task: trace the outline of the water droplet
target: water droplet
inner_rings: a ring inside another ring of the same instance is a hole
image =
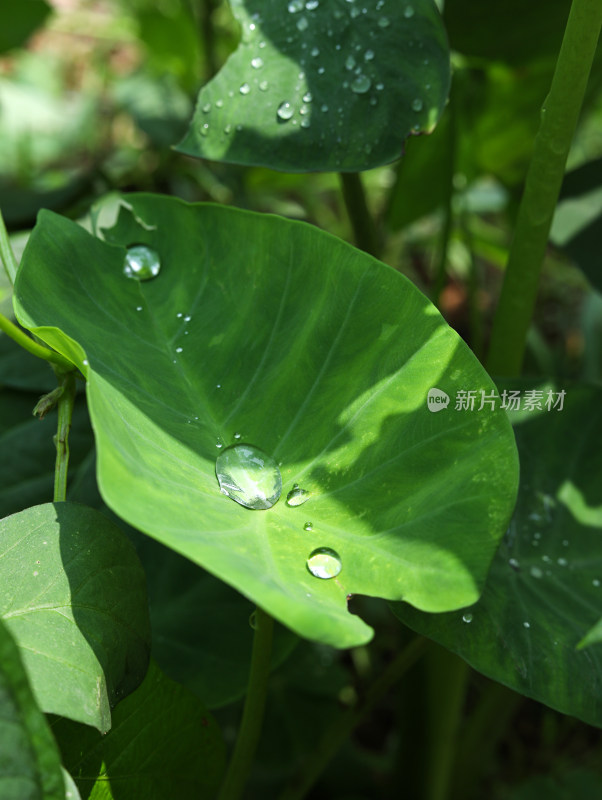
[[[462,617],[462,621],[465,623],[471,623],[473,619],[473,614],[469,612],[470,613],[465,613]]]
[[[241,438],[241,434],[239,432],[235,432],[233,436],[234,439],[239,440]]]
[[[384,89],[384,84],[381,82],[380,82],[375,85],[376,90],[381,91]]]
[[[342,564],[340,557],[336,551],[326,547],[322,547],[313,551],[307,559],[307,567],[310,573],[315,577],[322,579],[330,579],[335,577],[341,572]]]
[[[412,102],[412,108],[415,112],[419,112],[422,110],[423,106],[423,101],[419,98],[415,98]]]
[[[313,57],[317,57],[320,53],[319,49],[317,47],[313,47],[311,51],[311,56]]]
[[[351,70],[356,66],[356,62],[355,58],[351,55],[349,56],[348,56],[345,62],[345,66],[347,70]]]
[[[297,29],[301,32],[302,32],[308,29],[309,23],[306,17],[302,16],[297,20],[296,25]]]
[[[201,126],[200,130],[200,134],[203,136],[207,136],[209,131],[209,125],[206,123]]]
[[[600,587],[601,583],[599,579],[593,579],[592,581],[592,585],[595,587]]]
[[[263,59],[259,57],[256,57],[251,60],[251,65],[254,69],[258,69],[262,68],[264,64]]]
[[[389,19],[385,16],[379,18],[378,23],[379,27],[384,28],[385,28],[389,27],[390,23]]]
[[[320,66],[317,71],[317,72],[319,75],[323,75],[325,72],[325,68],[322,66]]]
[[[267,91],[268,87],[268,83],[265,79],[258,84],[259,89],[264,92]]]
[[[84,359],[82,363],[83,363],[84,366],[88,366],[89,364],[88,360],[86,359]]]
[[[218,457],[216,463],[216,472],[221,492],[245,507],[257,510],[270,508],[276,503],[280,496],[282,488],[282,478],[276,462],[268,455],[255,446],[246,444],[237,444],[225,449]]]
[[[365,93],[369,90],[371,86],[371,82],[370,78],[366,75],[360,74],[352,81],[351,86],[352,91],[357,94],[361,94]]]
[[[311,493],[301,488],[296,483],[287,495],[286,504],[289,506],[294,507],[302,505],[308,500]]]
[[[364,55],[364,59],[367,61],[373,60],[375,55],[373,50],[369,49],[365,51]]]
[[[517,559],[511,557],[508,561],[509,566],[513,569],[517,571],[521,570],[520,569],[520,565]]]
[[[523,626],[528,629],[529,627],[530,629],[530,623],[526,621],[524,623],[523,621]]]
[[[305,8],[308,10],[315,10],[319,5],[319,0],[308,0],[305,4]]]
[[[306,103],[311,103],[313,99],[313,95],[308,90],[308,92],[304,94],[302,100]]]
[[[249,84],[245,83],[241,85],[239,90],[240,94],[245,95],[249,94],[251,90]]]
[[[277,110],[277,115],[281,120],[285,121],[289,120],[293,116],[294,112],[292,105],[288,102],[284,100],[279,106]]]
[[[306,129],[310,127],[311,123],[309,118],[307,117],[305,117],[301,122],[300,124],[302,128]]]
[[[256,618],[256,611],[253,611],[249,617],[249,624],[252,629],[255,630],[257,625]]]
[[[321,111],[325,113],[328,112],[328,105],[324,104],[321,107]]]
[[[223,447],[223,443],[221,439],[221,437],[217,437],[216,444],[216,448],[220,449]]]
[[[137,306],[135,310],[139,312],[143,310],[143,307],[141,306]]]
[[[304,523],[303,529],[307,532],[312,532],[313,530],[313,523],[308,521],[309,522]]]
[[[563,566],[567,566],[568,563],[566,559],[562,558],[558,558],[557,561],[558,565]]]
[[[413,17],[415,12],[413,7],[410,5],[406,6],[406,7],[404,11],[404,17],[408,19],[412,18]]]
[[[211,103],[207,103],[202,107],[202,111],[205,113],[209,113],[211,109]]]
[[[536,566],[532,566],[530,569],[530,573],[532,577],[539,579],[543,577],[543,572],[540,568]]]
[[[215,104],[217,106],[215,107],[222,108],[223,106],[223,101],[222,99],[218,99]]]
[[[183,348],[181,347],[177,347],[176,349],[176,353],[181,353],[183,350]]]
[[[305,4],[304,0],[291,0],[288,5],[288,11],[291,13],[295,13],[300,11],[304,9]]]
[[[155,277],[159,274],[161,267],[159,255],[156,251],[145,245],[135,245],[128,248],[124,260],[123,271],[126,277],[142,281],[148,280]]]

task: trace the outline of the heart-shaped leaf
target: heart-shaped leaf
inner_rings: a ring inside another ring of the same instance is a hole
[[[99,512],[86,507],[68,503],[55,503],[32,507],[0,521],[0,616],[18,643],[36,699],[44,711],[51,712],[92,725],[104,732],[110,728],[110,706],[135,688],[144,677],[148,659],[149,627],[144,575],[132,546],[118,528]]]
[[[90,728],[64,719],[55,720],[52,729],[59,743],[65,764],[74,777],[83,797],[89,800],[162,800],[169,797],[186,798],[214,798],[225,767],[225,748],[218,726],[197,697],[166,677],[151,660],[147,675],[141,686],[114,710],[112,728],[105,737]]]
[[[517,479],[516,449],[506,414],[485,404],[483,411],[428,410],[427,395],[432,386],[439,400],[461,388],[493,394],[496,389],[471,352],[412,283],[373,258],[306,224],[209,205],[189,205],[167,197],[136,195],[128,198],[135,213],[124,209],[109,237],[123,245],[143,244],[160,254],[160,274],[142,283],[124,276],[124,250],[93,238],[78,226],[51,213],[43,213],[27,247],[16,287],[18,317],[40,337],[74,359],[88,377],[88,399],[97,442],[99,487],[107,504],[126,521],[198,563],[233,586],[302,636],[344,647],[367,641],[373,632],[359,618],[347,613],[346,598],[352,592],[408,601],[425,610],[442,611],[475,602],[513,506]],[[279,462],[284,496],[268,511],[251,511],[219,493],[215,469],[221,445],[248,441]],[[307,562],[314,549],[333,549],[343,562],[339,577],[324,581],[309,573]],[[297,482],[311,496],[304,505],[289,508],[284,499]]]
[[[450,83],[449,51],[443,26],[433,0],[321,0],[231,0],[232,9],[242,28],[242,42],[215,78],[202,88],[189,132],[177,149],[188,155],[246,165],[263,165],[289,172],[330,171],[358,171],[387,163],[401,156],[404,139],[413,132],[432,130],[444,106]]]
[[[64,800],[65,794],[58,750],[46,720],[36,703],[27,680],[27,676],[16,645],[4,624],[0,620],[0,796],[4,800]]]
[[[562,411],[524,411],[516,418],[515,429],[521,461],[521,485],[515,515],[493,564],[482,599],[471,609],[440,615],[426,615],[401,603],[393,609],[407,625],[458,653],[477,670],[523,694],[595,725],[602,726],[602,646],[576,649],[583,637],[599,618],[602,605],[602,489],[600,485],[601,460],[599,443],[602,436],[602,393],[601,389],[568,388]],[[544,397],[553,388],[541,388]]]

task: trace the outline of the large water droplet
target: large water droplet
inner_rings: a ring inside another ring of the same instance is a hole
[[[127,249],[126,255],[124,260],[123,271],[126,277],[142,281],[148,280],[155,277],[159,274],[161,267],[159,255],[156,251],[145,245],[133,245]]]
[[[362,94],[367,92],[371,86],[371,82],[370,78],[366,75],[360,74],[352,81],[351,86],[352,91],[358,94]]]
[[[311,493],[301,488],[296,483],[288,493],[286,501],[287,505],[292,507],[299,506],[303,504],[308,500]]]
[[[216,463],[216,472],[221,492],[245,507],[257,510],[270,508],[278,501],[282,490],[282,480],[280,471],[274,459],[253,445],[245,444],[237,444],[225,449],[218,457]]]
[[[282,120],[286,121],[290,119],[294,114],[294,109],[290,103],[284,100],[279,106],[277,110],[277,116]]]
[[[322,547],[313,551],[307,559],[307,567],[310,573],[314,576],[321,579],[330,579],[335,577],[341,572],[342,566],[341,558],[336,551],[326,547]]]

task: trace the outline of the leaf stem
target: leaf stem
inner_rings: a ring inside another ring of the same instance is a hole
[[[0,256],[11,285],[14,285],[18,265],[11,246],[7,230],[4,221],[1,210],[0,211]]]
[[[528,329],[534,310],[540,273],[546,250],[551,223],[558,198],[571,142],[577,123],[602,23],[602,3],[598,0],[573,0],[549,93],[542,108],[540,126],[534,145],[534,150],[528,172],[498,307],[494,320],[487,366],[490,374],[512,376],[519,374],[523,360]]]
[[[7,335],[23,348],[33,355],[45,360],[62,370],[73,370],[74,366],[70,361],[58,353],[43,345],[37,343],[21,329],[2,314],[0,314],[0,331]]]
[[[373,256],[379,257],[380,250],[376,228],[374,220],[368,208],[363,184],[359,173],[340,173],[343,197],[354,234],[356,246]]]
[[[58,426],[55,438],[56,452],[54,491],[54,502],[66,501],[66,492],[69,456],[69,445],[68,440],[75,398],[75,373],[72,371],[59,377],[59,387],[62,391],[58,399]]]
[[[255,614],[255,628],[247,693],[240,727],[232,756],[217,800],[238,800],[242,795],[244,787],[250,773],[260,734],[264,713],[270,667],[273,632],[273,618],[257,606]]]
[[[422,654],[429,642],[423,637],[417,635],[396,657],[370,687],[358,706],[350,708],[330,725],[324,732],[317,744],[316,750],[311,761],[304,765],[297,778],[280,796],[279,800],[302,800],[310,790],[353,731],[375,704],[379,702],[401,678]]]

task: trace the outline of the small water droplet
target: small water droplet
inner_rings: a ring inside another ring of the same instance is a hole
[[[304,523],[303,528],[306,532],[312,532],[313,530],[313,523],[308,521]]]
[[[462,621],[465,623],[471,623],[473,619],[473,614],[469,612],[470,613],[465,613],[462,617]]]
[[[536,566],[532,566],[530,569],[530,573],[532,577],[539,579],[543,577],[543,572],[540,568]]]
[[[176,353],[181,353],[183,352],[183,348],[181,347],[177,347],[176,349]]]
[[[305,4],[304,0],[291,0],[288,5],[288,11],[291,13],[296,13],[303,10]]]
[[[255,630],[257,626],[256,617],[256,611],[253,611],[249,617],[249,624],[252,629]]]
[[[321,109],[321,111],[325,113],[328,112],[328,105],[324,104],[322,104]]]
[[[520,565],[517,559],[511,557],[508,561],[509,566],[513,569],[517,571],[521,570],[520,569]]]
[[[276,503],[280,496],[282,488],[282,478],[276,462],[268,455],[255,446],[246,444],[236,444],[225,449],[218,457],[216,463],[216,472],[221,492],[243,506],[256,510],[270,508]]]
[[[423,106],[423,101],[419,98],[415,98],[412,102],[412,108],[415,112],[419,112],[422,110]]]
[[[264,63],[262,58],[260,57],[256,57],[251,60],[251,66],[255,69],[259,69],[263,67]]]
[[[376,84],[375,87],[377,91],[382,91],[384,88],[384,83],[380,82]]]
[[[137,306],[135,310],[139,312],[143,310],[143,307],[141,306]]]
[[[302,16],[297,20],[296,25],[297,29],[301,32],[302,32],[308,29],[309,23],[306,17]]]
[[[390,24],[390,20],[385,16],[379,18],[377,25],[382,28],[388,28]]]
[[[249,94],[251,90],[250,87],[248,83],[245,83],[240,86],[239,90],[240,94],[245,95]]]
[[[356,62],[355,58],[351,55],[349,56],[348,56],[345,62],[345,66],[347,70],[351,70],[356,66]]]
[[[326,547],[322,547],[313,551],[307,559],[307,567],[310,573],[315,577],[322,579],[330,579],[335,577],[341,572],[342,566],[341,558],[336,551]]]
[[[313,57],[317,57],[320,53],[319,48],[315,47],[313,47],[311,51],[311,56]]]
[[[308,0],[305,4],[305,8],[308,10],[315,10],[319,5],[319,0]]]
[[[526,622],[523,622],[523,626],[528,629],[529,627],[530,629],[530,623],[528,621],[524,621]]]
[[[155,277],[159,274],[161,267],[159,255],[156,251],[145,245],[135,245],[128,248],[124,259],[123,270],[125,276],[134,279],[141,281],[145,281]]]
[[[223,101],[222,99],[218,99],[215,104],[217,106],[215,107],[222,108],[223,106]]]
[[[352,81],[351,85],[351,89],[354,93],[358,94],[362,94],[367,92],[370,88],[372,84],[370,78],[366,75],[360,74]]]
[[[202,110],[205,113],[209,113],[211,109],[211,103],[207,103],[203,105]]]
[[[265,79],[258,84],[259,89],[264,92],[267,91],[269,83],[268,85],[268,83]]]
[[[306,103],[311,103],[313,99],[313,97],[312,93],[308,91],[304,94],[302,100]]]
[[[302,128],[306,129],[310,127],[311,123],[309,118],[307,117],[305,117],[301,122],[300,124]]]
[[[289,102],[285,101],[279,105],[277,111],[277,115],[281,120],[286,121],[292,118],[294,110],[292,106]]]
[[[201,126],[200,130],[200,134],[203,136],[207,136],[209,131],[209,125],[206,123]]]
[[[373,60],[375,55],[373,50],[369,49],[365,51],[364,55],[364,59],[367,61]]]
[[[414,9],[411,5],[407,5],[404,11],[404,17],[408,19],[412,18],[414,15]]]
[[[239,440],[241,438],[241,434],[239,432],[235,432],[233,436],[234,439]]]
[[[593,579],[592,581],[592,585],[595,587],[600,587],[601,583],[599,579]]]
[[[310,498],[310,492],[303,489],[296,483],[287,495],[286,504],[291,507],[294,507],[302,505]]]
[[[568,563],[566,559],[562,558],[558,558],[557,561],[558,565],[563,566],[567,566]]]

